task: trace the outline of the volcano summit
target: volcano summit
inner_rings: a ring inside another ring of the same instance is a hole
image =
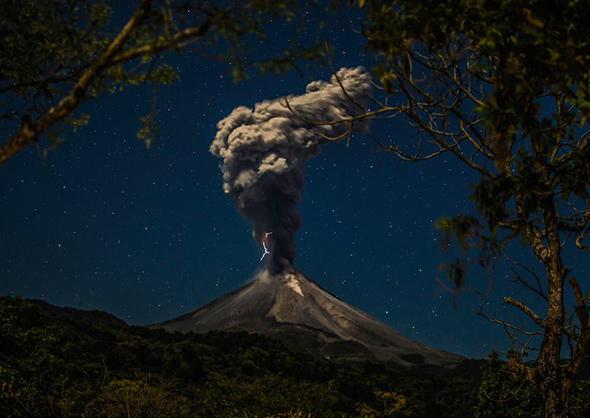
[[[460,356],[430,348],[405,338],[388,326],[360,310],[344,302],[326,291],[297,271],[273,275],[263,270],[247,285],[212,302],[194,311],[159,325],[169,331],[194,332],[205,332],[215,330],[239,330],[271,336],[283,341],[290,348],[328,358],[358,361],[367,360],[391,361],[405,365],[419,364],[452,365],[460,361]]]

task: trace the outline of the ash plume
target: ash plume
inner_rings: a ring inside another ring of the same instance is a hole
[[[222,160],[221,167],[224,191],[233,197],[238,211],[252,222],[254,239],[260,242],[266,232],[272,231],[271,253],[268,263],[269,271],[274,274],[293,269],[293,261],[296,252],[294,235],[301,223],[297,204],[300,200],[304,182],[304,161],[318,154],[320,145],[333,139],[345,136],[352,127],[347,123],[323,123],[338,121],[365,112],[371,88],[370,77],[362,67],[341,69],[327,81],[314,81],[307,85],[306,94],[264,101],[255,105],[253,109],[242,106],[235,108],[231,114],[217,123],[218,131],[210,147],[210,152]],[[364,129],[360,121],[353,129]]]

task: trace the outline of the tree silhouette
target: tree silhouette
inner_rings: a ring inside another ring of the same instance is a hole
[[[563,250],[571,248],[584,255],[588,249],[584,241],[590,229],[590,45],[590,31],[577,1],[412,1],[408,0],[370,1],[357,2],[367,15],[363,33],[377,61],[375,69],[384,98],[374,97],[370,112],[333,121],[309,121],[318,124],[345,124],[350,129],[332,140],[350,139],[355,125],[376,119],[404,118],[417,132],[415,144],[385,143],[373,137],[381,149],[407,161],[425,161],[443,155],[453,155],[479,178],[470,196],[478,210],[478,216],[462,215],[439,220],[438,226],[449,239],[456,239],[467,254],[476,250],[478,258],[462,257],[446,267],[450,278],[458,288],[464,286],[467,266],[476,261],[485,268],[504,254],[507,244],[515,240],[523,241],[544,270],[544,277],[533,281],[519,277],[521,283],[543,297],[547,309],[542,315],[521,301],[508,297],[503,300],[529,317],[538,330],[528,331],[509,322],[495,319],[515,334],[539,334],[543,340],[533,367],[515,352],[508,359],[513,373],[526,377],[543,395],[546,417],[568,417],[568,402],[578,374],[590,347],[590,301],[564,261]],[[564,293],[568,282],[575,297],[572,320],[565,314]],[[571,356],[565,360],[561,355],[564,340],[570,343]]]

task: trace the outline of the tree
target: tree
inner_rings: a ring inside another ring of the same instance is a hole
[[[515,376],[500,359],[498,353],[490,353],[489,362],[480,382],[475,410],[475,416],[478,418],[514,418],[518,417],[527,418],[537,418],[542,416],[542,406],[537,391],[535,391],[533,385],[521,376]]]
[[[249,35],[263,37],[265,23],[274,18],[288,20],[293,18],[297,2],[290,0],[267,1],[253,0],[224,2],[224,6],[217,6],[211,1],[171,0],[141,0],[126,22],[119,29],[111,18],[113,13],[106,0],[53,0],[40,2],[32,0],[0,0],[0,49],[2,53],[0,63],[0,99],[3,109],[1,116],[3,132],[10,132],[5,140],[0,140],[0,165],[24,149],[47,138],[51,148],[63,140],[64,128],[69,127],[75,130],[88,122],[89,116],[78,111],[82,103],[108,93],[114,93],[132,85],[145,84],[164,84],[174,81],[178,76],[176,69],[165,63],[166,51],[189,52],[196,49],[214,59],[221,59],[231,63],[234,80],[244,77],[248,65],[243,46]],[[278,66],[288,67],[294,63],[299,54],[311,58],[319,56],[318,48],[301,48],[258,64],[265,69],[274,69]],[[144,118],[137,136],[149,145],[157,132],[155,98],[154,106]]]
[[[539,393],[531,382],[521,375],[515,375],[509,364],[502,361],[497,353],[492,352],[489,357],[489,362],[479,384],[477,400],[474,410],[476,418],[509,418],[522,417],[531,418],[543,416],[542,404]],[[589,394],[588,388],[590,384],[588,371],[582,372],[570,397],[568,408],[570,415],[576,417],[586,417],[590,411]]]
[[[539,288],[523,281],[545,299],[545,314],[538,314],[524,302],[510,298],[503,300],[530,318],[542,340],[534,366],[526,363],[520,355],[511,355],[508,363],[515,374],[525,376],[539,391],[544,401],[545,417],[568,417],[568,402],[581,367],[590,347],[590,301],[564,261],[564,249],[572,248],[582,254],[588,250],[584,241],[590,229],[590,76],[590,31],[579,1],[427,0],[418,2],[410,0],[368,1],[358,2],[366,13],[364,36],[377,61],[375,71],[386,99],[373,98],[373,109],[363,114],[328,123],[344,123],[351,128],[336,140],[349,138],[356,123],[370,119],[404,118],[416,128],[418,141],[410,149],[407,144],[385,144],[375,138],[381,149],[408,161],[424,161],[450,153],[479,178],[471,196],[478,210],[478,216],[463,215],[440,220],[439,226],[449,238],[454,236],[466,251],[478,253],[477,261],[485,268],[504,254],[509,243],[517,239],[526,245],[545,271]],[[449,276],[459,288],[463,285],[470,258],[463,257],[448,266]],[[568,282],[575,297],[573,323],[565,313],[564,290]],[[560,357],[566,339],[571,344],[570,358]],[[498,321],[515,332],[532,333],[505,321]]]

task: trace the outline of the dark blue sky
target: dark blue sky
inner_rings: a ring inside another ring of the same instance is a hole
[[[208,151],[218,121],[238,105],[246,105],[289,93],[301,93],[312,78],[329,76],[329,69],[317,69],[303,78],[295,72],[279,75],[255,75],[238,86],[231,83],[227,66],[193,56],[181,57],[169,57],[180,70],[182,81],[159,89],[161,136],[149,151],[135,138],[139,117],[150,110],[150,89],[132,89],[83,106],[92,116],[89,127],[67,137],[68,142],[44,158],[31,148],[0,168],[0,199],[3,215],[0,219],[0,293],[43,299],[55,304],[108,311],[133,324],[146,324],[175,317],[244,284],[259,267],[260,248],[251,238],[250,225],[238,215],[230,198],[222,192],[218,162]],[[501,274],[493,279],[494,286],[484,297],[468,292],[460,296],[455,309],[450,293],[441,288],[439,236],[432,223],[439,217],[472,210],[467,198],[472,179],[455,160],[442,159],[413,165],[377,151],[369,139],[358,136],[348,148],[343,144],[327,144],[319,156],[307,164],[305,192],[301,206],[303,223],[298,235],[297,267],[327,290],[387,323],[405,335],[430,345],[469,356],[485,357],[491,349],[506,350],[509,346],[502,330],[475,315],[479,307],[511,317],[511,312],[498,303],[502,295],[521,292]],[[329,37],[335,45],[334,67],[370,65],[363,52],[363,38],[351,31],[359,22],[342,15],[320,35]],[[401,121],[373,126],[373,136],[410,144],[416,135]],[[277,29],[257,51],[275,51],[289,41],[289,32]],[[471,285],[486,290],[488,278],[476,272],[469,277]]]

